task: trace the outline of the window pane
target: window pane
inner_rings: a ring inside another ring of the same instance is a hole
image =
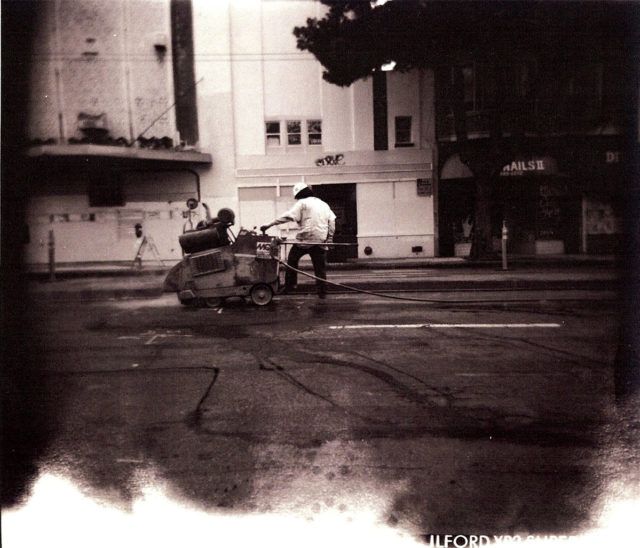
[[[280,146],[281,142],[280,137],[280,121],[265,121],[266,132],[267,146]]]
[[[308,120],[307,123],[308,140],[310,145],[318,145],[322,144],[322,126],[321,120]]]
[[[294,120],[292,121],[287,121],[287,132],[290,133],[301,133],[301,124],[299,120]]]
[[[321,133],[321,121],[319,120],[308,120],[307,123],[308,132],[311,133]]]
[[[288,139],[287,141],[289,145],[302,145],[301,130],[301,120],[291,120],[286,122],[287,126]]]
[[[301,143],[301,135],[299,134],[289,134],[288,137],[288,144],[291,145],[300,145]]]
[[[398,131],[410,131],[411,125],[411,117],[403,116],[398,116],[400,117],[396,117],[396,127]]]
[[[497,96],[497,88],[496,75],[491,73],[487,66],[477,65],[475,72],[475,84],[474,109],[472,110],[481,111],[490,108],[495,104],[495,100]]]
[[[399,116],[395,118],[396,144],[402,144],[411,143],[411,116]]]
[[[466,66],[462,68],[463,79],[464,85],[464,101],[466,110],[475,110],[475,72],[473,66]]]

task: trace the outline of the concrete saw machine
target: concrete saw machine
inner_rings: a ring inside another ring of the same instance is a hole
[[[220,306],[224,299],[231,297],[249,297],[252,303],[258,306],[268,305],[280,287],[280,242],[278,238],[242,229],[234,236],[229,229],[235,223],[235,214],[230,208],[219,209],[217,216],[202,222],[193,230],[188,230],[179,236],[179,242],[184,254],[183,259],[170,270],[165,279],[163,287],[164,292],[176,292],[180,303],[184,305],[215,308]]]

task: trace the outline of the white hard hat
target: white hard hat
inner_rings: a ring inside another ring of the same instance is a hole
[[[306,188],[308,188],[307,184],[303,182],[297,182],[293,187],[293,193],[294,199],[297,195],[297,194]]]

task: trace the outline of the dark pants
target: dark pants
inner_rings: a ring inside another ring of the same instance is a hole
[[[300,258],[306,254],[310,255],[312,262],[315,276],[324,280],[326,279],[326,261],[327,251],[319,246],[313,246],[306,248],[297,245],[293,245],[290,250],[288,257],[287,264],[297,269],[298,267]],[[287,269],[285,275],[285,289],[293,289],[297,284],[297,272]],[[327,286],[325,282],[316,279],[317,294],[324,295],[327,291]]]

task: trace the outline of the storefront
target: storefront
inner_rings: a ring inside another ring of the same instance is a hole
[[[209,154],[192,151],[170,151],[89,145],[55,145],[34,147],[27,152],[30,163],[31,196],[26,208],[27,236],[24,249],[24,259],[27,264],[45,264],[49,259],[49,246],[55,242],[55,258],[58,263],[114,261],[131,263],[141,248],[142,238],[154,243],[142,259],[163,260],[177,260],[182,256],[177,237],[188,227],[191,212],[186,205],[186,199],[200,199],[200,171],[209,168],[213,160]]]
[[[567,175],[559,172],[557,160],[550,156],[538,156],[525,159],[517,159],[504,166],[500,175],[496,194],[498,199],[495,210],[503,212],[503,218],[509,230],[508,249],[510,253],[529,255],[540,255],[574,253],[578,251],[580,228],[580,198],[573,193]]]
[[[530,255],[575,253],[579,251],[581,228],[581,197],[575,193],[568,177],[559,171],[556,158],[549,156],[517,157],[504,166],[500,175],[491,187],[491,219],[495,251],[499,250],[503,221],[509,230],[508,251],[515,254]],[[467,256],[470,250],[476,189],[473,174],[461,161],[458,155],[454,154],[446,160],[441,172],[439,209],[440,255]]]
[[[580,189],[582,226],[580,249],[581,253],[598,254],[613,254],[620,251],[623,237],[626,202],[625,196],[630,184],[624,144],[620,140],[612,138],[602,138],[576,149],[573,161],[572,171],[576,187]]]

